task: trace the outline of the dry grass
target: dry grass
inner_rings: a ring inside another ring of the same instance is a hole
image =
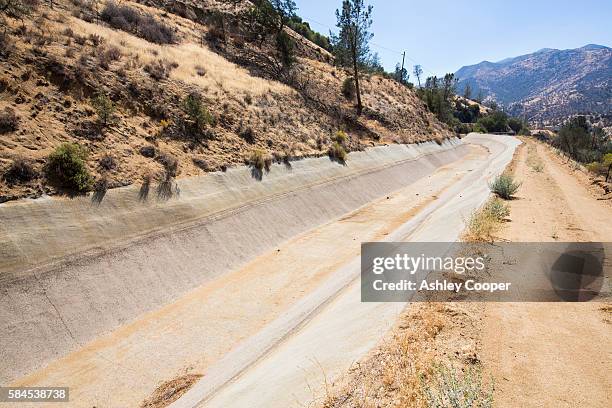
[[[374,351],[363,360],[354,365],[347,376],[338,382],[327,386],[325,395],[318,405],[327,408],[413,407],[418,408],[431,406],[428,394],[432,389],[441,392],[447,391],[439,382],[440,367],[444,367],[448,372],[459,373],[464,369],[478,369],[478,325],[477,312],[481,306],[477,304],[435,303],[414,303],[403,313],[391,335]],[[463,378],[462,373],[456,377]]]
[[[528,166],[532,168],[536,173],[541,173],[544,169],[544,163],[538,154],[537,149],[535,144],[530,144],[528,147],[528,154],[526,162]]]
[[[467,221],[467,225],[461,240],[468,242],[493,242],[495,235],[499,230],[504,220],[509,214],[509,207],[500,199],[496,197],[488,201],[484,206],[473,213]]]
[[[151,397],[146,400],[141,404],[141,408],[161,408],[166,407],[177,400],[195,384],[202,376],[198,374],[188,374],[162,384],[155,391]]]
[[[150,144],[175,156],[180,161],[181,177],[201,175],[205,171],[221,170],[248,162],[253,149],[261,149],[278,156],[287,151],[295,158],[327,155],[334,146],[333,133],[340,127],[346,130],[346,138],[338,143],[346,153],[365,147],[397,142],[408,143],[447,137],[451,134],[428,113],[414,93],[391,80],[374,76],[363,76],[364,102],[367,108],[361,117],[356,117],[354,104],[341,95],[341,86],[348,73],[324,62],[307,52],[300,54],[296,66],[300,83],[287,86],[257,67],[258,56],[271,53],[271,47],[247,42],[237,47],[233,38],[229,40],[228,51],[201,43],[202,34],[210,28],[167,11],[128,1],[129,6],[145,11],[175,30],[180,43],[167,45],[154,44],[129,33],[79,19],[74,4],[67,0],[58,0],[54,11],[45,6],[22,23],[11,19],[7,33],[14,52],[0,63],[0,113],[9,106],[20,119],[19,128],[10,127],[0,140],[0,174],[8,170],[13,157],[22,156],[39,165],[54,148],[65,141],[85,144],[91,153],[86,164],[95,179],[102,175],[98,162],[109,152],[116,158],[117,167],[106,171],[110,188],[136,182],[144,175],[164,171],[160,163],[137,153],[142,146]],[[191,92],[199,92],[207,109],[218,121],[208,129],[206,139],[191,140],[182,133],[180,102]],[[94,118],[89,96],[98,92],[107,93],[116,105],[115,121],[102,132],[87,132]],[[43,180],[7,185],[0,177],[0,200],[58,193]],[[210,0],[196,4],[204,12],[226,5]],[[194,159],[204,158],[207,166],[198,166]]]
[[[106,43],[119,47],[123,53],[137,59],[142,65],[152,63],[162,59],[179,65],[171,73],[169,77],[204,89],[215,90],[223,90],[235,93],[250,94],[254,96],[260,96],[272,92],[290,94],[295,92],[290,88],[278,82],[270,81],[250,75],[247,70],[236,65],[205,47],[195,43],[187,42],[175,45],[163,45],[155,44],[125,32],[87,22],[70,16],[70,25],[75,33],[86,36],[96,34],[103,38]],[[198,72],[205,72],[205,75],[199,75]]]

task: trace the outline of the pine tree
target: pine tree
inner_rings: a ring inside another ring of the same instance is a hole
[[[361,97],[361,91],[359,81],[359,71],[365,67],[371,65],[372,58],[370,53],[369,42],[374,35],[369,32],[372,22],[371,18],[373,7],[364,3],[364,0],[344,0],[342,6],[342,10],[336,10],[337,26],[340,30],[338,35],[331,34],[331,39],[337,64],[352,68],[357,100],[357,115],[361,115],[363,108]]]

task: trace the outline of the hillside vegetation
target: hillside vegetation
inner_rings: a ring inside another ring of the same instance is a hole
[[[334,59],[329,51],[290,29],[291,25],[326,48],[328,39],[309,31],[309,27],[294,18],[282,29],[283,35],[262,35],[251,12],[253,3],[237,1],[152,1],[111,3],[80,0],[51,2],[24,2],[34,6],[29,10],[0,14],[6,29],[0,35],[0,202],[26,196],[31,197],[62,192],[71,180],[57,180],[52,175],[49,157],[58,157],[58,150],[78,151],[79,177],[78,192],[157,180],[161,182],[249,163],[254,155],[263,156],[265,162],[328,154],[339,146],[346,152],[384,143],[407,143],[451,137],[449,128],[435,118],[411,89],[389,77],[365,72],[360,78],[363,107],[362,115],[356,114],[354,95],[342,91],[351,73],[333,64]],[[337,141],[338,131],[343,131],[347,136]]]

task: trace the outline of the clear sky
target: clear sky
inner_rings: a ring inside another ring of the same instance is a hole
[[[378,53],[386,69],[391,71],[397,62],[401,62],[400,52],[405,50],[410,73],[416,60],[423,65],[426,75],[454,72],[462,66],[475,64],[484,60],[495,61],[533,52],[543,48],[576,48],[592,43],[612,47],[612,0],[462,0],[414,1],[365,0],[374,7],[372,31],[374,35],[372,50]],[[341,0],[295,0],[299,8],[298,13],[315,30],[327,35],[336,24],[335,11],[342,4]]]

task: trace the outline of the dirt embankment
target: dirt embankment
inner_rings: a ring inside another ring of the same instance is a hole
[[[449,130],[431,115],[413,91],[388,78],[366,75],[363,79],[364,116],[356,117],[353,100],[343,97],[341,90],[347,73],[298,49],[291,81],[271,74],[264,68],[277,57],[272,38],[262,42],[246,36],[244,23],[227,24],[227,38],[220,40],[207,19],[196,17],[216,11],[217,2],[197,2],[197,12],[176,14],[174,6],[170,12],[129,1],[120,2],[142,15],[147,14],[174,35],[172,43],[160,44],[110,26],[111,18],[95,17],[106,5],[93,2],[58,0],[52,9],[43,1],[38,10],[22,21],[7,19],[7,27],[0,40],[0,133],[0,202],[61,192],[59,186],[47,179],[44,168],[50,153],[64,142],[78,143],[88,151],[86,166],[93,178],[111,188],[140,182],[144,177],[163,178],[166,164],[177,161],[172,176],[187,177],[245,164],[257,150],[270,160],[326,155],[338,130],[343,128],[348,135],[342,143],[347,152],[385,143],[406,143],[451,137]],[[185,107],[187,95],[199,94],[207,124],[194,130]],[[94,100],[101,95],[108,96],[114,108],[102,125]],[[18,177],[6,177],[15,164],[24,160],[29,170]],[[170,2],[146,2],[160,7]]]
[[[606,407],[610,405],[612,358],[609,349],[612,319],[609,306],[601,303],[470,303],[410,304],[385,342],[364,359],[354,365],[348,375],[330,386],[321,406],[328,407],[426,406],[427,382],[435,379],[435,365],[446,365],[465,373],[475,368],[482,373],[485,393],[494,385],[494,407],[573,407],[577,406]],[[601,192],[584,173],[578,172],[548,146],[523,137],[524,145],[519,147],[509,169],[522,184],[514,200],[508,202],[511,214],[497,230],[495,240],[518,242],[575,241],[608,242],[612,240],[612,208],[610,200],[602,200]]]
[[[526,406],[531,407],[610,407],[612,356],[609,345],[612,332],[610,309],[597,303],[490,303],[486,305],[481,354],[485,369],[496,381],[495,406],[504,407]],[[612,207],[609,200],[600,200],[602,193],[591,189],[588,178],[573,169],[571,165],[545,145],[525,138],[526,145],[518,151],[513,171],[517,179],[524,182],[511,204],[510,222],[502,229],[499,238],[515,242],[545,242],[549,241],[572,242],[612,242]]]

